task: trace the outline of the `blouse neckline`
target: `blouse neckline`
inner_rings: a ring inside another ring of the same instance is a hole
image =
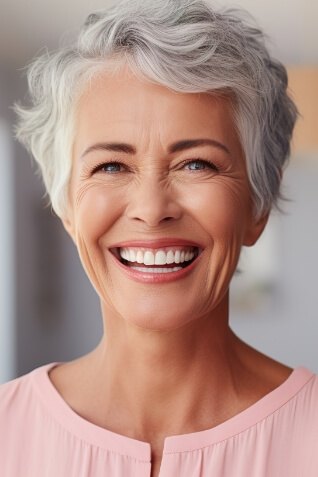
[[[301,366],[295,368],[283,383],[256,402],[244,410],[220,424],[209,429],[186,434],[165,437],[163,454],[186,452],[197,450],[227,439],[250,428],[280,408],[296,395],[315,374],[308,369]],[[37,367],[30,373],[32,383],[41,399],[42,403],[53,417],[72,434],[89,443],[107,450],[135,458],[142,461],[151,462],[151,447],[149,443],[119,434],[98,426],[84,419],[67,404],[54,386],[48,375],[49,370],[63,362],[54,362]]]

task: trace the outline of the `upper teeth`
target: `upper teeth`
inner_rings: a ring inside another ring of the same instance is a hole
[[[121,257],[128,261],[133,262],[142,263],[146,265],[162,265],[174,263],[180,263],[191,260],[195,255],[195,253],[192,246],[191,250],[187,249],[187,250],[182,249],[174,250],[155,250],[151,251],[147,250],[146,251],[129,248],[120,248],[119,251]]]

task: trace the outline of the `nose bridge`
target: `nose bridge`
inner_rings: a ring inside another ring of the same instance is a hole
[[[131,189],[127,211],[129,218],[145,221],[149,225],[155,226],[164,220],[175,218],[179,218],[181,213],[181,208],[178,202],[177,197],[172,185],[169,181],[167,177],[163,177],[163,174],[151,168],[145,168],[141,177]]]

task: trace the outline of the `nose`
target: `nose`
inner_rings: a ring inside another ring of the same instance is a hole
[[[149,226],[155,227],[161,223],[161,222],[180,218],[182,214],[182,209],[177,199],[177,195],[171,185],[165,184],[157,178],[151,177],[148,176],[146,179],[145,176],[131,192],[128,199],[128,206],[126,210],[126,213],[130,219],[142,221]]]

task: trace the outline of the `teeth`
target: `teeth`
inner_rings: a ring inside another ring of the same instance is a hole
[[[144,254],[143,264],[144,263],[146,265],[154,265],[155,263],[155,256],[152,252],[148,251],[147,250]]]
[[[150,263],[153,264],[158,265],[162,264],[166,264],[167,263],[166,258],[166,253],[163,251],[157,251],[155,254],[155,256],[154,263]],[[151,255],[153,256],[152,252]],[[174,261],[170,262],[173,263],[173,262]]]
[[[143,263],[143,253],[140,251],[138,251],[136,255],[136,261],[139,263]],[[125,255],[124,259],[125,257],[129,262],[130,258],[129,250],[125,250]]]
[[[136,254],[134,250],[131,250],[127,253],[129,253],[129,261],[134,262],[136,261]]]
[[[174,252],[171,250],[169,250],[166,256],[166,263],[163,264],[169,264],[174,263]]]
[[[136,250],[125,248],[120,248],[119,250],[120,256],[126,260],[131,262],[135,262],[146,265],[162,265],[176,263],[182,263],[186,261],[190,261],[196,255],[193,249],[191,250],[170,250],[166,251],[162,250],[154,251],[148,251]]]
[[[164,268],[150,268],[133,266],[130,268],[133,268],[135,270],[148,273],[170,273],[176,271],[182,270],[182,267]]]

